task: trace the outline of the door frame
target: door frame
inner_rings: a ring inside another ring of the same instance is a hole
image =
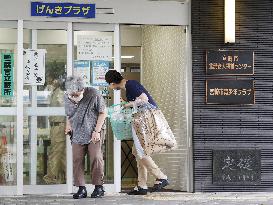
[[[22,195],[23,191],[22,189],[23,179],[23,157],[21,154],[23,153],[23,135],[20,134],[23,133],[23,93],[17,92],[16,95],[16,106],[12,107],[0,107],[0,116],[16,116],[16,159],[17,161],[16,166],[16,170],[22,170],[21,172],[17,172],[16,179],[16,185],[8,186],[0,186],[0,195]],[[22,80],[17,77],[23,76],[23,70],[22,72],[23,64],[22,66],[23,60],[23,55],[19,55],[19,50],[22,50],[23,46],[23,23],[22,19],[17,21],[0,21],[0,28],[13,29],[17,29],[17,64],[16,75],[15,72],[17,83],[16,90],[20,90],[23,85]],[[17,137],[21,135],[22,137]]]
[[[36,185],[36,177],[37,167],[35,162],[31,167],[30,173],[31,179],[30,185],[23,185],[23,129],[24,115],[31,117],[31,138],[30,142],[31,148],[31,160],[38,162],[37,161],[37,116],[61,115],[65,115],[64,107],[51,107],[47,108],[43,107],[37,107],[37,87],[32,85],[31,94],[33,97],[31,102],[32,106],[24,108],[23,99],[23,57],[24,29],[31,29],[31,49],[37,49],[37,30],[42,29],[51,30],[62,29],[67,31],[67,74],[68,76],[73,74],[73,68],[74,56],[73,54],[74,40],[73,36],[74,28],[78,30],[80,29],[96,31],[110,31],[114,32],[114,67],[117,71],[121,71],[121,52],[120,29],[119,24],[108,24],[86,23],[58,22],[38,22],[18,20],[19,21],[0,21],[0,28],[8,28],[17,29],[17,63],[16,76],[17,84],[16,107],[0,107],[0,115],[16,116],[16,146],[17,150],[16,154],[17,160],[17,178],[17,184],[14,186],[0,186],[0,195],[12,195],[35,194],[66,193],[71,193],[76,190],[73,185],[72,147],[69,139],[66,140],[67,150],[66,148],[67,158],[67,177],[66,184],[52,185]],[[113,147],[114,153],[114,184],[105,184],[106,191],[111,192],[121,192],[121,142],[115,139]],[[114,103],[120,103],[120,91],[114,91]],[[93,186],[87,184],[87,188],[91,190]]]

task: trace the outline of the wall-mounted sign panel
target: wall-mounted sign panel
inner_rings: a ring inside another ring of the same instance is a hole
[[[248,149],[244,150],[239,149],[235,150],[213,150],[213,184],[222,185],[243,185],[260,184],[261,180],[261,155],[260,150],[254,150]]]
[[[206,103],[209,104],[255,104],[255,95],[254,84],[253,80],[228,80],[218,79],[214,79],[212,80],[207,80],[206,83]]]
[[[254,52],[252,51],[220,51],[222,50],[215,51],[209,50],[206,54],[206,70],[208,75],[253,75],[254,73]]]
[[[35,2],[31,2],[31,16],[39,16],[60,17],[74,17],[91,18],[95,18],[95,4],[84,4],[64,3],[53,3]]]

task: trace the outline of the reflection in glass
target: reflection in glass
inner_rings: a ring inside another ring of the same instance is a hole
[[[46,175],[42,178],[46,184],[62,184],[66,182],[66,137],[64,133],[65,127],[65,117],[61,116],[50,116],[49,118],[50,132],[50,140],[46,139],[43,139],[44,153],[44,157],[45,155],[47,160],[43,164],[47,167],[44,167],[44,174],[46,171]]]
[[[37,178],[36,185],[51,184],[61,184],[66,183],[66,139],[64,134],[65,116],[45,116],[49,113],[36,113],[32,116],[26,116],[24,123],[24,150],[25,154],[24,161],[24,185],[30,184],[31,180],[31,166],[37,169],[36,178]],[[24,86],[24,100],[25,106],[34,107],[55,107],[63,108],[63,98],[64,82],[66,75],[66,52],[67,48],[66,43],[66,31],[62,30],[38,30],[37,33],[38,42],[37,49],[46,49],[45,76],[45,84],[38,86]],[[36,136],[31,135],[30,130],[37,130],[37,161],[30,161],[31,153],[31,139],[36,139]],[[32,99],[32,95],[36,96],[37,104],[35,100]],[[36,125],[36,118],[37,120],[37,127],[32,127]]]
[[[16,59],[17,55],[16,52],[17,42],[16,38],[17,34],[17,29],[8,29],[0,28],[0,34],[1,32],[0,39],[0,61],[1,73],[2,77],[0,78],[1,88],[2,90],[3,88],[3,84],[2,86],[3,80],[3,74],[4,76],[2,69],[3,62],[1,62],[2,60],[2,55],[5,54],[9,54],[7,53],[13,54],[13,59],[14,65],[12,69],[12,73],[10,77],[13,81],[13,85],[11,85],[13,88],[13,95],[11,96],[4,96],[2,95],[2,91],[1,89],[0,103],[1,107],[15,107],[16,105],[16,74]]]
[[[66,44],[39,44],[38,47],[40,49],[44,49],[48,52],[46,53],[45,76],[45,86],[37,86],[37,101],[38,107],[63,107],[63,101],[59,100],[56,101],[57,98],[63,98],[64,83],[66,76],[66,56],[67,48]],[[65,33],[61,33],[58,35],[63,35],[64,40],[66,37]],[[49,36],[51,37],[50,31],[42,31],[44,32],[48,32]],[[59,93],[57,97],[56,93],[57,91]],[[58,89],[56,92],[54,89]]]
[[[40,120],[47,121],[40,124],[38,119],[38,128],[45,129],[49,130],[48,136],[38,136],[39,141],[43,141],[43,173],[41,173],[41,183],[50,184],[61,184],[66,183],[66,137],[64,133],[65,127],[65,116],[50,116],[48,117],[40,117]],[[38,106],[53,107],[64,107],[64,92],[64,84],[66,76],[66,45],[62,44],[39,44],[38,48],[47,50],[47,55],[45,68],[46,77],[45,75],[46,83],[44,86],[37,86],[37,101]],[[61,33],[64,35],[63,38],[66,38],[65,33]],[[53,32],[51,31],[39,31],[42,32]],[[45,124],[49,126],[44,127]]]
[[[37,162],[30,162],[30,143],[29,139],[30,133],[29,131],[30,127],[30,116],[25,120],[24,127],[24,164],[25,162],[24,171],[24,184],[30,184],[30,171],[31,163],[34,163],[37,168],[37,185],[50,184],[62,184],[66,183],[66,139],[64,134],[65,124],[65,116],[38,116],[37,119],[37,158]]]
[[[15,137],[16,132],[15,121],[16,123],[16,118],[11,116],[0,116],[0,185],[16,185],[16,135]]]

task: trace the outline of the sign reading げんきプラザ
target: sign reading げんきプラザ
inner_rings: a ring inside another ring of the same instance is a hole
[[[85,4],[65,3],[53,3],[35,2],[31,2],[31,16],[39,16],[60,17],[74,17],[91,18],[95,18],[95,13],[96,7],[95,9],[95,4]]]

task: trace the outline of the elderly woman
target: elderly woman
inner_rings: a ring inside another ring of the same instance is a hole
[[[147,90],[138,82],[134,80],[125,80],[120,73],[115,70],[110,70],[105,74],[105,79],[108,84],[110,89],[122,90],[126,91],[126,96],[129,103],[124,106],[127,107],[131,107],[136,105],[138,108],[138,113],[133,115],[132,126],[133,124],[133,133],[134,145],[132,151],[136,158],[138,169],[138,187],[127,194],[132,195],[146,195],[148,191],[147,184],[147,172],[149,171],[156,179],[155,183],[152,189],[155,192],[160,190],[169,184],[167,177],[159,168],[155,163],[151,157],[152,154],[162,152],[176,147],[176,142],[172,132],[169,127],[167,122],[157,105]]]
[[[101,133],[106,116],[105,103],[103,98],[96,89],[89,87],[84,87],[83,79],[78,77],[69,77],[66,81],[66,90],[64,98],[65,102],[65,111],[67,116],[66,133],[72,133],[71,136],[73,156],[73,163],[74,185],[79,187],[78,192],[73,195],[74,199],[86,198],[87,194],[84,177],[84,158],[87,151],[90,158],[91,173],[92,179],[92,184],[96,186],[90,198],[96,198],[104,196],[103,182],[104,168],[103,154],[102,153],[101,146],[103,142],[103,136]]]

